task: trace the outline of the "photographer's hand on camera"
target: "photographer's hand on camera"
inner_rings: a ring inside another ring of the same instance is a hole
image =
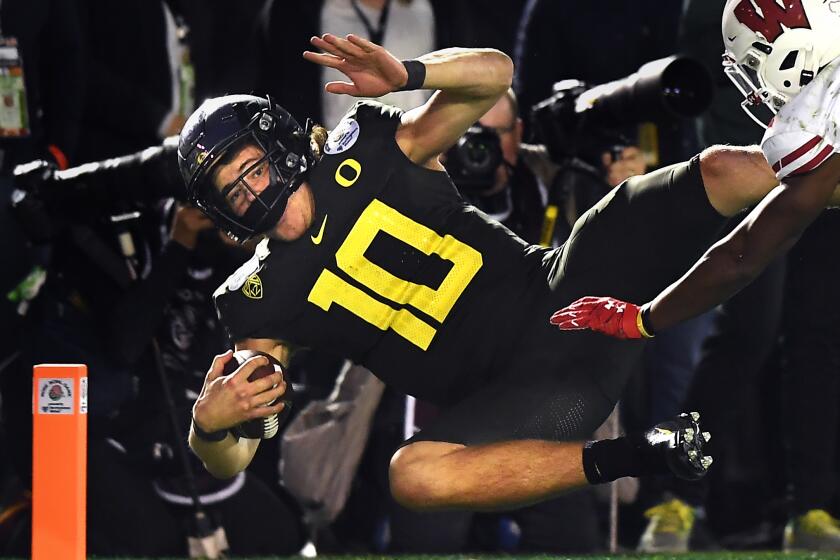
[[[635,146],[623,147],[620,157],[616,158],[614,153],[604,152],[602,156],[602,161],[605,172],[605,178],[610,187],[616,187],[627,179],[634,176],[643,175],[646,171],[646,164],[641,150]]]

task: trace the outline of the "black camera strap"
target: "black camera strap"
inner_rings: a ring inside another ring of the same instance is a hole
[[[381,11],[377,27],[375,29],[359,5],[359,0],[351,0],[352,7],[367,31],[370,41],[378,45],[382,45],[388,21],[391,4],[392,0],[386,0],[384,5]]]

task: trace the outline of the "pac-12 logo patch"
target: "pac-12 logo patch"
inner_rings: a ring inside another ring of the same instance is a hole
[[[341,121],[330,133],[327,139],[324,149],[325,153],[332,155],[344,152],[351,148],[355,143],[358,138],[360,131],[360,127],[357,121],[351,118],[348,118]]]
[[[263,296],[263,289],[260,277],[255,273],[247,278],[242,288],[242,291],[245,296],[251,299],[261,299]]]

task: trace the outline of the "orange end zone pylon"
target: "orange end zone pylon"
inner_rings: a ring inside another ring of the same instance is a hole
[[[33,393],[33,469],[32,514],[32,560],[84,560],[86,555],[87,407],[87,369],[86,365],[43,364],[34,366]]]

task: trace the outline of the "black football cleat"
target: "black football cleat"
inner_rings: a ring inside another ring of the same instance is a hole
[[[713,457],[705,455],[703,450],[704,446],[711,438],[711,433],[701,431],[699,423],[700,415],[696,411],[689,414],[683,413],[674,419],[660,423],[642,434],[643,441],[642,446],[646,447],[653,453],[663,458],[670,471],[679,478],[687,480],[696,480],[702,478],[707,472],[713,461]]]

